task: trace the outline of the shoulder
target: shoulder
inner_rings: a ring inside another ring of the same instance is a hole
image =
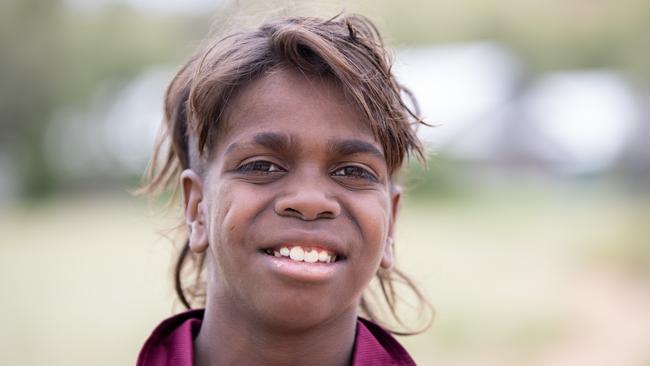
[[[165,320],[157,326],[146,341],[139,354],[136,366],[192,366],[194,361],[193,342],[200,328],[204,313],[203,309],[189,311],[176,315]],[[408,353],[392,335],[378,325],[366,319],[358,318],[352,366],[412,366],[416,365]]]
[[[193,341],[200,328],[204,313],[203,309],[188,311],[171,317],[165,320],[156,327],[146,341],[139,354],[136,366],[192,366],[193,362]]]
[[[382,366],[386,365],[405,366],[412,366],[416,365],[412,358],[399,342],[388,332],[378,325],[366,319],[359,318],[357,324],[357,332],[355,342],[355,350],[353,358],[353,366],[362,365],[371,365]]]

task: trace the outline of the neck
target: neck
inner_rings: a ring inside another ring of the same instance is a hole
[[[208,301],[200,331],[194,342],[195,366],[248,365],[290,365],[341,366],[350,365],[353,350],[356,327],[356,308],[342,314],[338,317],[318,325],[301,329],[291,329],[247,316],[240,308],[228,306],[225,302],[212,302]]]

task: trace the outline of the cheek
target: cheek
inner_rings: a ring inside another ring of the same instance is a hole
[[[210,226],[209,235],[209,243],[213,250],[220,253],[229,252],[235,247],[246,244],[246,236],[252,220],[254,219],[259,211],[259,194],[257,196],[244,185],[238,185],[231,182],[228,184],[221,184],[213,189],[210,196],[210,202],[211,212],[208,221]],[[251,199],[251,197],[256,197],[256,199]]]
[[[362,252],[361,255],[366,258],[373,258],[372,265],[378,264],[383,252],[389,229],[390,217],[390,202],[386,194],[377,194],[364,200],[354,200],[353,205],[354,209],[350,212],[360,228],[364,245],[360,248]]]
[[[225,260],[232,257],[230,250],[227,244],[235,240],[238,225],[236,200],[232,196],[232,188],[227,185],[214,186],[210,193],[210,213],[208,217],[209,233],[208,241],[210,251],[216,264],[216,270],[221,273],[227,265]]]

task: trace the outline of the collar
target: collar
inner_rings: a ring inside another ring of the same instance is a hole
[[[145,343],[139,354],[136,366],[193,366],[194,361],[193,342],[200,329],[204,313],[204,309],[186,311],[165,320],[157,326]],[[358,317],[352,366],[368,365],[383,366],[415,366],[415,363],[403,347],[389,333],[373,322]]]

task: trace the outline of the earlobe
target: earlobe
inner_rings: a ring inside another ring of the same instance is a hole
[[[392,268],[393,264],[393,241],[392,237],[388,237],[385,246],[384,252],[380,263],[380,267],[383,269],[388,270]]]
[[[181,186],[183,191],[184,203],[184,209],[185,221],[188,226],[189,236],[188,234],[190,248],[193,252],[198,253],[204,252],[208,246],[208,240],[203,193],[202,181],[198,174],[188,168],[181,173]]]

